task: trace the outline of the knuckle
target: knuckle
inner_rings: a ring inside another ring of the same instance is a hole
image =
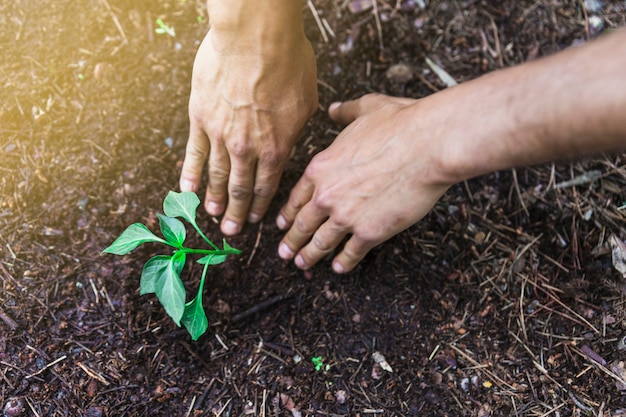
[[[313,206],[322,211],[327,211],[331,208],[332,204],[332,197],[329,193],[325,192],[318,192],[312,197],[312,202]]]
[[[253,148],[247,140],[243,139],[235,140],[228,144],[227,148],[230,155],[237,159],[244,160],[249,159],[252,154]]]
[[[353,232],[353,236],[355,239],[354,252],[367,252],[370,248],[374,246],[380,241],[380,237],[376,231],[370,228],[358,228]]]
[[[319,236],[315,235],[312,240],[312,242],[314,246],[319,252],[323,253],[327,253],[331,251],[333,249],[330,244],[329,244],[319,237]]]
[[[232,199],[239,200],[246,200],[250,198],[252,194],[252,193],[251,189],[245,186],[237,185],[235,184],[230,187],[229,191],[229,195]]]
[[[259,159],[262,164],[266,166],[277,166],[281,165],[286,160],[288,156],[288,152],[280,151],[276,149],[266,149],[259,153]]]
[[[359,245],[355,247],[353,246],[345,246],[343,250],[344,256],[352,263],[356,263],[365,257],[368,251],[368,248],[364,246]]]
[[[190,157],[196,159],[201,159],[206,157],[207,147],[206,140],[200,140],[202,141],[194,140],[189,140],[187,144],[185,152],[186,152],[186,157]]]
[[[204,122],[204,113],[202,107],[196,104],[193,99],[190,99],[189,106],[189,118],[191,122],[194,122],[198,124],[198,125],[202,125]]]
[[[311,226],[306,222],[303,220],[301,216],[297,216],[295,220],[293,226],[299,234],[309,236],[312,232]]]
[[[346,231],[350,230],[351,226],[351,222],[350,217],[342,212],[333,213],[332,220],[333,229],[341,231]]]
[[[209,176],[214,180],[224,180],[228,179],[229,175],[229,171],[225,169],[218,165],[212,164],[210,164],[208,172],[209,172]]]
[[[270,198],[274,195],[277,190],[277,186],[273,185],[265,184],[267,185],[256,185],[254,188],[254,192],[255,196],[259,198],[266,199]]]
[[[309,179],[314,180],[320,176],[320,173],[323,173],[324,169],[323,164],[324,166],[324,161],[322,153],[318,153],[320,154],[315,155],[309,163],[305,170],[303,175]]]

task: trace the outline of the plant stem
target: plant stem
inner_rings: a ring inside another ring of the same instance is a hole
[[[200,297],[200,300],[202,299],[203,289],[207,272],[208,271],[209,263],[206,263],[204,266],[200,281],[198,290],[197,295],[197,297]],[[202,302],[202,301],[199,302],[203,303]]]
[[[181,248],[178,250],[182,251],[187,254],[192,254],[215,255],[225,255],[236,254],[240,252],[238,251],[236,252],[232,250],[221,250],[217,248],[215,249],[217,250],[196,249],[186,248]]]
[[[216,250],[220,250],[219,249],[202,231],[195,222],[192,224],[194,228],[203,239],[212,247]]]

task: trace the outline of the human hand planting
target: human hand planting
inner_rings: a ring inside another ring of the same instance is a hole
[[[238,234],[245,222],[258,222],[265,213],[278,187],[283,168],[305,124],[317,109],[318,99],[315,57],[311,45],[303,33],[284,31],[280,42],[265,42],[263,37],[249,42],[245,30],[235,34],[220,32],[216,24],[209,32],[199,48],[193,69],[192,88],[189,104],[190,133],[180,180],[181,191],[195,191],[200,189],[203,169],[208,160],[208,182],[204,204],[206,211],[213,216],[224,215],[221,224],[222,232],[227,235]]]
[[[316,155],[306,169],[277,218],[278,227],[288,231],[279,246],[279,255],[285,259],[294,259],[300,269],[308,269],[337,247],[346,236],[351,236],[333,261],[334,272],[349,272],[372,248],[415,223],[427,213],[450,185],[435,176],[437,161],[429,158],[437,154],[438,143],[426,117],[418,123],[406,114],[419,103],[415,100],[372,94],[356,100],[331,106],[329,113],[333,120],[348,125],[328,148]]]

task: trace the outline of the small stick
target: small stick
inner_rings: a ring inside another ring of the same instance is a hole
[[[232,317],[232,322],[237,322],[242,320],[254,314],[283,300],[287,298],[287,294],[280,294],[264,301],[263,301],[256,305],[242,312],[237,314]]]
[[[524,211],[528,218],[530,215],[523,198],[519,184],[517,174],[517,172],[515,168],[513,168],[512,171],[513,176],[514,180],[514,186],[519,200]]]
[[[246,267],[247,269],[250,265],[252,260],[258,248],[260,242],[263,225],[263,223],[259,223],[259,228],[256,239],[255,244],[248,259],[246,263]]]
[[[26,376],[25,379],[29,379],[43,372],[47,369],[66,359],[67,357],[68,356],[64,355],[63,356],[49,363],[43,367],[43,368],[36,372],[32,374]]]
[[[111,384],[100,374],[92,370],[85,365],[80,362],[77,362],[77,364],[88,376],[101,382],[107,386]]]
[[[379,48],[381,52],[385,49],[384,46],[382,30],[378,8],[377,0],[373,0],[373,11],[379,39]]]
[[[18,328],[18,324],[8,315],[4,311],[1,306],[0,309],[0,319],[1,319],[8,325],[11,330],[15,330]]]
[[[321,33],[325,43],[329,42],[328,36],[321,21],[318,13],[316,9],[311,0],[307,0],[307,4],[312,14]]]

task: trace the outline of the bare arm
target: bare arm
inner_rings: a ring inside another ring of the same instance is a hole
[[[442,171],[447,172],[447,182],[456,182],[491,171],[626,147],[626,31],[624,29],[583,46],[569,49],[557,55],[503,71],[496,72],[433,97],[432,105],[454,102],[458,117],[448,133],[442,151]]]
[[[420,100],[394,98],[381,95],[368,95],[356,100],[330,106],[330,116],[340,123],[348,125],[331,146],[314,157],[276,220],[280,228],[288,230],[279,247],[279,255],[285,259],[294,259],[298,268],[307,269],[336,248],[346,236],[351,236],[332,262],[335,272],[348,272],[375,246],[420,220],[452,184],[491,171],[595,152],[626,148],[626,29],[580,47],[573,48],[555,56],[491,74]]]
[[[189,105],[190,133],[179,185],[183,191],[196,191],[200,189],[203,169],[208,164],[208,181],[204,205],[208,213],[215,216],[224,214],[221,225],[222,231],[229,236],[238,233],[246,221],[258,222],[265,213],[278,186],[284,165],[301,131],[311,115],[316,111],[318,99],[315,57],[310,43],[304,35],[300,3],[292,0],[231,0],[227,1],[209,0],[207,3],[211,28],[199,48],[194,65]]]

